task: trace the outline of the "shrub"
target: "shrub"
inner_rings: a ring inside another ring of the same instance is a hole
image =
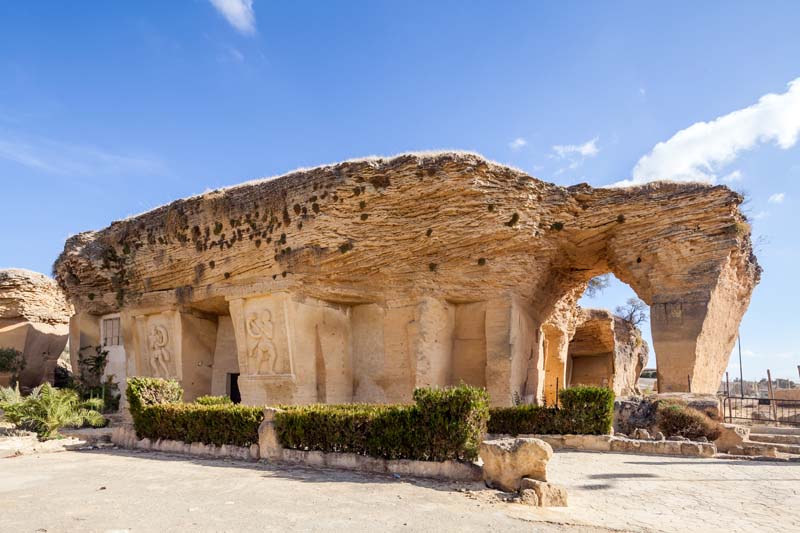
[[[263,417],[263,408],[237,405],[207,405],[176,403],[154,403],[142,407],[134,418],[134,423],[137,434],[140,438],[167,439],[188,442],[201,442],[205,444],[247,446],[258,442],[258,429]]]
[[[105,407],[105,402],[103,398],[96,397],[83,400],[81,403],[81,407],[86,409],[93,410],[98,412],[102,412]]]
[[[131,414],[135,419],[136,414],[144,406],[167,403],[176,403],[181,402],[183,395],[183,390],[178,382],[174,380],[165,380],[160,378],[138,377],[132,377],[127,380],[126,396]]]
[[[525,434],[610,434],[613,421],[614,393],[610,389],[595,387],[575,387],[561,390],[559,394],[559,407],[552,407],[533,405],[525,405],[490,409],[488,428],[489,433],[514,435]]]
[[[17,378],[19,374],[25,367],[25,360],[22,352],[13,348],[8,347],[4,348],[0,348],[0,372],[11,374],[12,385],[16,383]]]
[[[710,442],[716,440],[721,434],[720,424],[701,411],[687,406],[681,402],[660,400],[657,405],[656,418],[657,427],[667,436],[679,436],[694,440],[705,436]]]
[[[463,385],[446,389],[415,389],[414,405],[316,405],[291,407],[276,414],[275,422],[278,438],[284,447],[303,450],[352,453],[390,459],[441,460],[471,460],[477,457],[479,444],[486,427],[488,415],[488,394],[482,389]]]
[[[0,406],[4,411],[4,417],[20,428],[36,432],[42,440],[54,438],[61,427],[101,427],[105,425],[106,421],[99,412],[85,407],[81,404],[78,394],[74,390],[66,389],[56,389],[47,383],[36,389],[28,396],[19,401],[15,397],[13,402],[3,402]]]
[[[233,401],[229,397],[225,396],[217,396],[206,395],[197,398],[194,403],[201,405],[211,406],[212,405],[233,405]]]

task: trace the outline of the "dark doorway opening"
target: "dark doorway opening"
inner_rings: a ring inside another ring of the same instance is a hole
[[[228,395],[235,405],[241,403],[241,396],[238,384],[238,380],[240,375],[239,373],[227,373],[228,380],[227,387],[228,391]]]

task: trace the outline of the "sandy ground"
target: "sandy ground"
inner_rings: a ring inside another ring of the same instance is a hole
[[[568,487],[571,507],[563,509],[539,509],[504,501],[506,496],[477,484],[447,483],[328,470],[223,461],[208,461],[148,452],[109,450],[32,455],[0,460],[0,532],[48,531],[349,531],[683,531],[800,531],[800,463],[766,463],[637,455],[559,452],[549,465],[550,480]]]

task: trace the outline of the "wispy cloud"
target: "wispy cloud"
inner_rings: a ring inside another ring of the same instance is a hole
[[[521,137],[519,137],[511,141],[508,145],[510,149],[515,151],[519,150],[528,144],[526,139]]]
[[[779,193],[775,193],[771,195],[768,199],[769,204],[770,203],[777,204],[783,203],[783,202],[785,198],[785,193],[781,192]]]
[[[725,183],[740,182],[743,178],[742,172],[738,169],[727,174],[720,179]]]
[[[255,14],[253,8],[253,0],[209,0],[213,6],[236,30],[245,35],[253,35],[256,31]]]
[[[567,158],[576,156],[587,157],[591,157],[595,156],[599,153],[599,149],[597,145],[598,138],[596,137],[580,145],[554,145],[552,148],[554,153],[561,158]]]
[[[779,94],[765,94],[755,104],[719,117],[709,122],[698,122],[678,132],[667,141],[658,143],[649,154],[642,157],[635,166],[632,179],[616,185],[629,185],[661,180],[715,182],[719,170],[736,159],[742,151],[753,149],[758,145],[773,142],[781,149],[788,149],[796,144],[800,130],[800,77],[788,84],[787,92]]]
[[[568,164],[553,173],[557,176],[567,171],[576,169],[582,165],[586,158],[593,157],[599,153],[598,141],[598,137],[596,137],[582,144],[556,145],[552,147],[552,153],[549,157],[569,162]]]
[[[21,140],[16,137],[9,138],[0,135],[0,159],[11,161],[30,168],[52,174],[88,177],[101,175],[106,176],[116,176],[134,174],[159,175],[167,173],[166,165],[156,158],[116,154],[91,146],[64,143],[47,139],[33,139]]]

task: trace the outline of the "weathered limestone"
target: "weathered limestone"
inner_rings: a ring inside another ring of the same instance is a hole
[[[648,348],[637,327],[608,311],[599,309],[579,309],[574,335],[569,343],[567,368],[568,374],[566,381],[569,386],[582,385],[604,386],[610,388],[620,397],[639,393],[637,383],[639,375],[648,361]]]
[[[69,321],[73,309],[54,280],[42,274],[22,269],[0,270],[0,347],[13,348],[23,353],[26,365],[18,379],[21,388],[32,388],[44,382],[52,382],[56,361],[64,350],[69,337]]]
[[[521,482],[520,491],[522,501],[534,506],[545,507],[564,507],[568,506],[568,501],[567,492],[565,488],[539,480],[527,478],[523,478]]]
[[[553,451],[550,445],[540,439],[532,438],[503,438],[481,442],[480,457],[483,462],[483,475],[485,483],[489,486],[508,492],[515,492],[519,490],[523,478],[529,478],[541,481],[547,481],[547,463],[553,455]]]
[[[535,401],[546,395],[546,351],[566,366],[565,341],[549,338],[545,326],[596,275],[612,271],[652,307],[652,323],[662,391],[686,391],[690,376],[693,391],[714,392],[726,363],[737,326],[761,273],[751,250],[748,226],[738,207],[743,198],[723,186],[660,183],[626,189],[561,188],[471,154],[439,153],[354,161],[307,170],[192,197],[69,239],[56,265],[57,277],[79,313],[74,335],[91,336],[95,319],[120,311],[129,371],[152,373],[142,360],[159,360],[158,346],[150,350],[137,324],[162,320],[171,342],[178,342],[177,316],[206,320],[208,341],[229,316],[235,333],[242,398],[246,403],[333,401],[407,401],[415,385],[467,382],[487,386],[495,405],[508,405],[517,399]],[[214,382],[215,344],[200,355],[195,383],[209,391]],[[169,373],[187,372],[188,354],[178,354],[165,365]],[[171,353],[179,345],[164,345]]]

